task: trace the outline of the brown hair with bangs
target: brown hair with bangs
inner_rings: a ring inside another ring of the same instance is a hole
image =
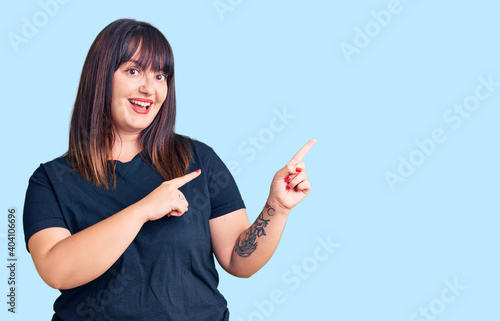
[[[146,70],[161,71],[167,75],[167,97],[151,124],[140,133],[139,143],[143,149],[142,153],[150,158],[153,167],[166,181],[185,174],[192,156],[189,144],[190,138],[174,133],[176,112],[174,62],[172,50],[167,40],[161,32],[150,24],[130,19],[119,19],[106,26],[98,35],[90,48],[83,67],[70,126],[69,148],[67,155],[74,172],[80,172],[83,178],[92,181],[94,185],[109,189],[110,183],[116,188],[116,178],[113,162],[109,162],[113,145],[116,138],[111,113],[112,84],[114,73],[122,64],[128,62],[139,49],[137,64]]]

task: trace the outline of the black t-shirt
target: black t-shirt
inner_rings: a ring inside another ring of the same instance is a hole
[[[187,172],[202,169],[201,175],[180,188],[189,203],[189,211],[179,217],[166,217],[145,223],[134,240],[119,259],[100,277],[84,285],[63,291],[54,304],[54,320],[176,320],[216,321],[228,319],[227,302],[218,290],[218,274],[215,268],[210,236],[209,220],[245,207],[235,182],[227,168],[210,146],[192,139],[193,160]],[[24,228],[26,244],[32,235],[43,229],[51,227],[64,227],[74,234],[118,212],[143,198],[165,181],[150,165],[149,159],[141,153],[129,162],[116,164],[116,189],[107,190],[83,179],[81,175],[74,172],[64,156],[41,165],[30,178],[24,209]]]

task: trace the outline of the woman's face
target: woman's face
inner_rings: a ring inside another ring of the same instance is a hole
[[[118,134],[138,134],[144,129],[150,125],[160,109],[167,96],[167,76],[160,72],[156,72],[141,69],[135,61],[133,56],[131,60],[121,65],[115,72],[113,77],[112,96],[112,119]]]

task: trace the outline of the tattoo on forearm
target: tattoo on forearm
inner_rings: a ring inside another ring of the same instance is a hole
[[[275,211],[275,209],[268,204],[266,202],[265,208],[267,209],[267,213],[269,216],[273,216]],[[271,212],[272,210],[272,214]]]
[[[269,223],[270,219],[264,219],[264,211],[262,211],[258,217],[256,221],[248,230],[245,234],[243,239],[241,235],[236,244],[235,251],[239,256],[243,257],[247,257],[251,255],[256,249],[258,245],[257,238],[261,237],[262,235],[266,235],[265,229]],[[275,209],[266,203],[265,208],[266,211],[269,216],[273,216],[275,212]]]

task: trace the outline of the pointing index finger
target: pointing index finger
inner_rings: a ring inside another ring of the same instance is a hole
[[[298,163],[302,161],[306,155],[315,144],[317,141],[317,139],[313,138],[300,149],[294,156],[290,161],[288,164],[294,164]]]
[[[183,176],[171,180],[171,183],[175,184],[176,188],[178,188],[184,185],[194,179],[200,175],[201,171],[200,169],[197,170]]]

